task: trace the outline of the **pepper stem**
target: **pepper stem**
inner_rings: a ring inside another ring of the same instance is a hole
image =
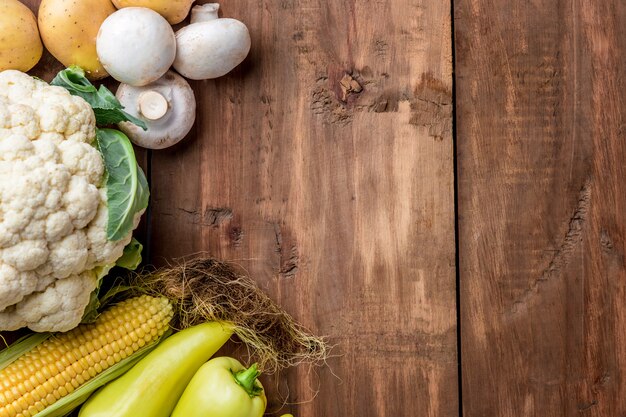
[[[259,364],[255,363],[247,369],[241,371],[235,372],[230,371],[233,375],[237,384],[241,386],[248,394],[252,398],[259,395],[264,390],[256,384],[257,377],[262,373],[258,369],[258,365]]]

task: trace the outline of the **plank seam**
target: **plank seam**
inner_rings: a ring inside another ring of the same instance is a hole
[[[463,390],[461,346],[462,337],[461,332],[461,308],[460,273],[460,256],[459,233],[459,181],[458,166],[457,143],[456,103],[456,60],[455,37],[455,0],[450,0],[451,40],[452,94],[452,137],[453,159],[454,205],[454,229],[455,251],[455,282],[456,292],[455,296],[456,318],[457,382],[457,390],[458,412],[459,417],[463,417]]]

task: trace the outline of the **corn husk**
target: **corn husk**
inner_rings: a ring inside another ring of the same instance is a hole
[[[36,333],[21,338],[6,348],[0,351],[0,371],[4,369],[21,356],[49,338],[51,337],[51,333]]]

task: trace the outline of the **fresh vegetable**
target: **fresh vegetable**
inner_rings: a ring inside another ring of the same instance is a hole
[[[194,6],[191,13],[191,24],[176,32],[176,40],[177,48],[174,68],[182,75],[190,79],[196,80],[217,78],[229,72],[243,61],[249,52],[251,44],[250,34],[245,24],[237,20],[229,18],[219,18],[218,14],[219,4],[215,3],[210,3],[199,6]]]
[[[172,71],[168,71],[162,78],[144,87],[135,87],[125,84],[121,84],[117,91],[116,96],[123,105],[135,116],[143,120],[148,128],[144,131],[134,124],[129,122],[123,122],[119,124],[119,128],[126,133],[133,143],[146,148],[155,149],[161,149],[174,145],[185,137],[191,129],[194,123],[196,115],[196,103],[193,91],[185,79]]]
[[[39,34],[36,18],[29,8],[17,0],[1,0],[0,5],[0,45],[0,71],[11,69],[23,71],[27,71],[36,65],[42,56],[43,48]]]
[[[262,384],[257,379],[260,374],[256,363],[247,369],[237,360],[229,357],[219,357],[210,360],[199,369],[193,377],[184,391],[171,416],[174,417],[262,417],[267,405],[267,401]]]
[[[80,417],[134,417],[138,416],[149,417],[169,417],[183,391],[195,373],[232,335],[232,330],[226,323],[210,322],[188,328],[168,338],[123,376],[109,384],[93,395],[82,407],[79,414]]]
[[[172,314],[172,306],[166,299],[150,297],[145,295],[124,301],[105,310],[98,318],[94,324],[82,325],[67,333],[53,335],[47,334],[35,334],[12,346],[0,353],[0,416],[17,416],[58,417],[63,416],[86,400],[92,392],[126,372],[151,351],[159,340],[167,335]]]
[[[144,7],[149,8],[157,12],[167,19],[170,24],[176,24],[182,22],[188,14],[192,4],[194,3],[194,0],[113,0],[113,2],[118,9],[126,7]]]
[[[67,331],[77,326],[103,271],[115,263],[131,239],[131,229],[137,225],[146,205],[131,205],[123,216],[108,209],[123,205],[107,198],[105,159],[93,144],[96,137],[94,114],[88,103],[60,87],[53,86],[18,71],[8,70],[0,73],[0,152],[0,307],[0,330],[12,330],[27,326],[36,331]],[[128,228],[128,221],[122,226],[110,223],[110,213],[117,219],[133,218]],[[133,155],[126,155],[133,163],[126,163],[128,177],[137,166]],[[111,228],[127,231],[126,235],[119,232],[113,242],[106,233]]]
[[[39,27],[44,44],[54,57],[66,66],[77,65],[84,69],[88,78],[93,80],[105,78],[108,74],[98,59],[96,51],[96,37],[99,28],[105,19],[116,11],[110,0],[42,0],[40,6],[38,14]]]
[[[97,54],[103,65],[112,77],[121,82],[135,86],[143,86],[155,81],[164,75],[173,63],[176,53],[176,40],[172,27],[161,15],[150,9],[138,7],[130,7],[119,10],[108,17],[102,24],[98,33],[96,42]]]

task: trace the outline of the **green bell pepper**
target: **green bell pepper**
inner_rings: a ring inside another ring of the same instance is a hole
[[[196,373],[183,393],[171,417],[262,417],[267,405],[267,401],[262,385],[257,379],[260,373],[256,364],[247,369],[237,360],[229,357],[219,357],[211,360],[202,366]]]
[[[79,417],[169,417],[185,388],[198,369],[217,352],[233,334],[231,327],[226,323],[210,322],[188,328],[166,339],[129,371],[93,394],[80,410]]]

